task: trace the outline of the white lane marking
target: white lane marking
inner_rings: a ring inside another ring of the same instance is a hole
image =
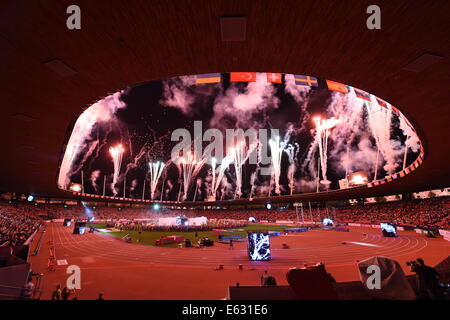
[[[345,242],[348,243],[358,245],[364,246],[375,247],[380,247],[382,246],[368,243],[360,242],[349,241]]]

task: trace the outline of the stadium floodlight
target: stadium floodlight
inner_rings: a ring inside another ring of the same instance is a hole
[[[33,195],[29,195],[27,198],[27,201],[32,202],[34,201],[34,196]]]
[[[349,184],[349,186],[356,186],[363,185],[368,183],[368,178],[364,171],[357,171],[359,172],[354,172],[348,176]]]
[[[160,204],[157,203],[153,205],[153,209],[155,210],[159,210],[160,208]]]
[[[266,205],[266,209],[271,210],[272,208],[272,207],[271,203],[267,203]]]

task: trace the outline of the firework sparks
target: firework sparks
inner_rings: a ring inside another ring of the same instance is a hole
[[[111,147],[109,150],[114,164],[114,169],[113,182],[111,187],[114,194],[115,195],[117,195],[117,191],[115,190],[115,186],[117,183],[119,178],[122,161],[122,157],[124,152],[123,146],[119,144],[119,145],[115,147]]]
[[[320,165],[320,169],[318,167],[318,171],[321,169],[322,173],[322,179],[321,183],[327,187],[330,185],[330,181],[327,178],[327,162],[328,142],[328,138],[330,134],[330,130],[339,122],[336,118],[326,119],[321,119],[320,117],[316,117],[313,119],[316,125],[316,141],[318,146],[319,152]],[[318,174],[319,177],[319,171]]]
[[[252,144],[249,148],[244,140],[240,140],[242,141],[237,142],[235,146],[230,149],[229,153],[232,157],[232,160],[235,168],[236,180],[236,186],[234,198],[240,198],[242,195],[242,168],[245,163],[256,146],[256,144]]]
[[[166,165],[162,162],[156,161],[158,162],[149,162],[150,183],[150,194],[152,201],[154,198],[155,192],[157,185],[165,166]]]
[[[200,170],[207,161],[203,158],[197,161],[195,155],[190,152],[185,156],[181,157],[178,162],[179,163],[179,167],[183,177],[183,200],[186,200],[188,194],[189,188],[191,184],[193,179],[196,177]]]
[[[373,136],[376,142],[377,148],[377,159],[375,163],[375,174],[374,179],[376,180],[377,173],[378,169],[378,153],[382,153],[381,154],[386,162],[384,169],[389,173],[393,172],[397,166],[396,161],[396,156],[391,144],[390,137],[391,133],[392,113],[390,109],[379,106],[374,103],[370,104],[372,105],[367,104],[368,120],[369,126],[371,130]]]
[[[272,174],[272,178],[275,184],[275,193],[279,195],[281,191],[279,182],[281,171],[281,161],[283,152],[287,144],[285,140],[281,141],[279,136],[277,136],[269,140],[269,145],[271,152]]]
[[[213,200],[216,200],[217,191],[223,179],[225,171],[229,166],[233,159],[232,155],[228,155],[223,159],[221,164],[217,166],[217,159],[214,157],[211,158],[212,178],[211,193],[210,195]]]

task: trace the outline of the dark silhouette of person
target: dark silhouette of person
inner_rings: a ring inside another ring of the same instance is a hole
[[[69,300],[70,292],[68,288],[66,287],[64,287],[61,294],[62,300]]]
[[[61,300],[62,298],[62,294],[61,285],[57,285],[55,290],[54,290],[52,294],[52,298],[50,299],[55,300]]]
[[[423,259],[420,258],[416,259],[416,263],[411,265],[411,271],[416,273],[416,283],[418,291],[418,299],[438,299],[442,298],[442,291],[438,281],[439,275],[437,271],[432,267],[426,265]]]

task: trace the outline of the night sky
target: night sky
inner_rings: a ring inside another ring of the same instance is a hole
[[[228,74],[222,74],[221,86],[209,84],[186,86],[182,87],[188,95],[194,97],[188,114],[175,107],[164,105],[164,81],[155,81],[139,85],[125,90],[121,97],[127,107],[116,110],[115,118],[106,123],[97,123],[92,129],[90,141],[98,140],[98,145],[93,153],[82,165],[86,193],[102,194],[104,174],[107,176],[106,195],[113,195],[109,184],[112,182],[113,164],[109,151],[110,147],[121,143],[125,149],[121,172],[122,178],[117,186],[119,196],[123,195],[123,176],[126,171],[126,197],[141,198],[143,181],[147,174],[149,161],[162,161],[167,162],[170,158],[171,149],[177,143],[170,141],[171,132],[178,128],[185,128],[192,132],[194,120],[201,120],[203,124],[203,131],[210,128],[209,124],[214,115],[213,107],[217,96],[224,93],[231,85],[244,94],[248,83],[230,83]],[[309,146],[314,138],[314,124],[311,118],[318,115],[329,117],[327,107],[331,102],[333,94],[337,94],[323,87],[313,88],[306,94],[306,112],[302,112],[296,99],[286,91],[284,80],[282,84],[272,84],[275,89],[274,95],[279,101],[276,108],[266,108],[253,114],[246,127],[239,126],[245,130],[251,127],[266,128],[278,128],[283,136],[288,124],[294,124],[295,130],[291,137],[290,143],[297,143],[300,147],[297,158],[297,167],[295,178],[307,177],[309,173],[300,168],[306,157]],[[180,184],[178,169],[174,164],[167,164],[162,179],[171,181],[165,184],[165,190],[169,188],[169,184],[174,185],[163,200],[176,200]],[[250,190],[250,176],[257,165],[244,165],[243,176],[243,197],[248,197]],[[285,186],[283,194],[289,194],[288,181],[286,173],[289,163],[285,153],[282,159],[280,184]],[[331,189],[338,189],[338,180],[343,178],[342,173],[337,174],[329,158],[328,177],[332,182]],[[405,138],[398,126],[398,118],[393,116],[391,138],[404,142]],[[237,122],[234,115],[226,114],[219,120],[222,128],[235,128]],[[70,181],[81,183],[81,170],[70,175]],[[195,200],[199,201],[206,198],[206,188],[201,187]],[[203,178],[207,176],[210,167],[206,164],[197,176]],[[226,174],[230,182],[234,181],[234,169],[232,164]],[[263,185],[271,179],[267,176],[258,176],[258,184]],[[198,86],[208,87],[207,94],[201,93],[197,95]],[[193,183],[187,199],[192,201],[195,183]],[[83,152],[77,156],[75,163],[81,164],[83,157]],[[99,171],[92,183],[91,175],[94,171]],[[177,84],[178,79],[170,79],[168,83]],[[146,187],[146,199],[149,199],[148,181]],[[330,138],[329,149],[333,148],[334,141]],[[157,199],[161,188],[161,181],[157,188]],[[380,168],[380,177],[386,173]],[[204,148],[210,142],[203,142]],[[359,140],[355,140],[353,144],[357,144]],[[313,190],[302,190],[308,192]]]

